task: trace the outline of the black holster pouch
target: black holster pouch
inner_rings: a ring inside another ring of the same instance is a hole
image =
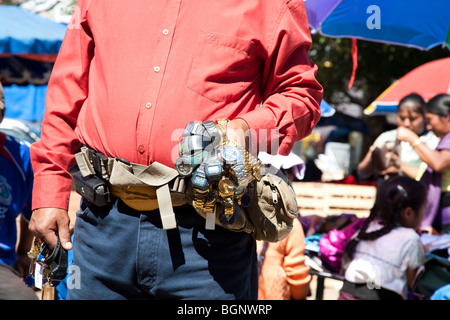
[[[90,175],[84,178],[78,168],[73,168],[71,172],[77,193],[78,193],[84,198],[88,201],[97,206],[103,206],[111,204],[111,198],[108,187],[105,181],[101,179],[94,175]]]
[[[46,242],[42,242],[40,254],[44,256],[40,261],[46,264],[50,268],[50,272],[49,276],[50,280],[55,281],[62,281],[66,276],[68,268],[68,254],[66,250],[62,246],[58,236],[57,244],[52,251]]]

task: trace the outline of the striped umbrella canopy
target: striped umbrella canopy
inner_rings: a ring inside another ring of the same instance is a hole
[[[424,64],[412,70],[391,85],[363,111],[366,115],[383,114],[396,112],[399,101],[408,94],[416,93],[422,96],[426,101],[438,94],[445,93],[450,94],[450,57],[432,61]]]

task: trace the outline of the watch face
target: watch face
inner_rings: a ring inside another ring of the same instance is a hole
[[[220,181],[218,185],[219,192],[224,196],[229,196],[234,194],[234,190],[235,188],[234,184],[230,179],[226,178],[221,180]]]
[[[200,172],[196,171],[193,176],[192,179],[192,181],[193,187],[198,189],[205,190],[208,188],[208,182],[203,172]]]
[[[177,159],[176,162],[175,166],[180,175],[185,176],[187,176],[191,174],[193,170],[193,168],[191,164],[191,159],[189,158],[181,157]]]
[[[227,164],[231,165],[235,164],[240,161],[242,157],[241,154],[240,150],[235,147],[229,146],[224,146],[222,152],[222,158],[225,162]]]
[[[216,162],[214,163],[209,163],[205,165],[205,169],[207,177],[208,176],[217,176],[221,175],[222,171],[222,167],[221,167],[220,163]]]

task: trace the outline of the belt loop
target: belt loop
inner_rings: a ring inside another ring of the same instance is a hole
[[[156,189],[156,192],[159,209],[162,223],[163,229],[167,230],[176,228],[177,225],[171,199],[170,190],[168,184],[164,184]]]

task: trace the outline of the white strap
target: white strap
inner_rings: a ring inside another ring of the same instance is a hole
[[[205,219],[206,219],[205,225],[205,229],[208,230],[215,230],[216,215],[216,211],[215,207],[213,212],[207,212],[206,215]]]
[[[157,198],[163,229],[167,230],[169,229],[173,229],[177,227],[177,225],[171,199],[170,190],[167,184],[157,187],[156,192]]]

